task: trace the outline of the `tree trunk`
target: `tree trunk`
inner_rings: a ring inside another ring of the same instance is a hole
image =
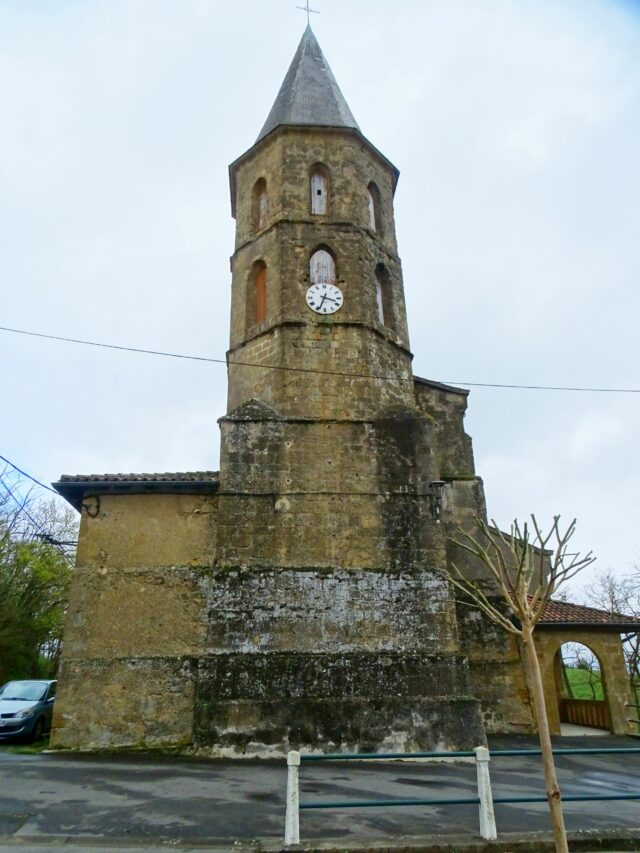
[[[541,672],[534,642],[532,629],[527,625],[522,625],[522,635],[531,681],[537,725],[541,749],[546,788],[551,818],[552,829],[554,837],[556,853],[568,853],[568,846],[564,821],[560,790],[558,785],[551,743]]]
[[[572,686],[567,672],[567,668],[563,658],[562,658],[561,650],[557,653],[560,655],[561,667],[563,682],[567,697],[571,699],[574,698]]]

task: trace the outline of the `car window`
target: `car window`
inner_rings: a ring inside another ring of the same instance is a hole
[[[47,694],[47,699],[55,698],[56,692],[56,683],[52,683],[49,687]]]
[[[8,700],[17,699],[21,699],[29,701],[38,701],[44,698],[46,687],[42,682],[22,681],[15,681],[6,683],[0,690],[0,699]]]

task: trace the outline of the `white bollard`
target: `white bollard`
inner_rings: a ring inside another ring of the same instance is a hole
[[[497,834],[489,770],[490,753],[486,747],[478,747],[474,749],[476,759],[478,794],[480,801],[479,809],[480,833],[484,840],[497,840]]]
[[[284,841],[285,845],[294,845],[300,843],[299,830],[299,778],[300,754],[298,751],[290,751],[287,756],[288,773],[286,803],[285,834]]]

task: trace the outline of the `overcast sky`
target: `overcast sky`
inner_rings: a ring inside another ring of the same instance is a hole
[[[613,0],[315,0],[312,26],[362,131],[401,171],[395,206],[416,374],[443,381],[640,388],[639,344],[640,290],[640,3]],[[227,165],[251,146],[271,107],[307,21],[290,0],[0,0],[0,325],[130,346],[223,358],[227,345],[233,222],[230,212]],[[0,452],[46,483],[62,474],[216,469],[218,464],[218,419],[226,410],[225,366],[98,350],[0,332],[3,395]],[[640,394],[575,393],[472,388],[466,430],[473,436],[477,470],[485,481],[490,515],[503,525],[532,511],[544,522],[557,513],[578,519],[578,547],[596,551],[600,566],[625,570],[640,557]]]

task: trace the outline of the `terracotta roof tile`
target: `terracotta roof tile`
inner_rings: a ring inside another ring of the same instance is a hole
[[[186,483],[195,482],[219,482],[219,472],[211,471],[198,471],[195,472],[134,473],[61,475],[59,482],[71,484],[76,483],[145,483],[182,482]]]
[[[640,627],[640,618],[624,614],[607,612],[607,611],[583,605],[552,600],[547,603],[539,624],[554,624],[625,625],[636,624]]]

